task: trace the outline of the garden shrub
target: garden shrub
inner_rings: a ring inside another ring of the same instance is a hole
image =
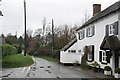
[[[17,52],[17,51],[16,47],[13,46],[8,44],[4,44],[2,45],[1,45],[3,50],[2,51],[2,56],[8,56],[6,55],[16,54]]]
[[[109,71],[111,70],[111,67],[110,66],[106,66],[105,65],[104,70]]]
[[[18,53],[21,53],[22,52],[22,48],[19,44],[18,49]]]
[[[13,43],[14,48],[15,46],[17,50],[17,53],[21,53],[22,51],[22,47],[20,45],[14,44]]]

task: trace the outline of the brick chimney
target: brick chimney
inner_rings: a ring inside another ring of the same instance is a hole
[[[93,16],[97,13],[101,12],[101,4],[93,4]]]

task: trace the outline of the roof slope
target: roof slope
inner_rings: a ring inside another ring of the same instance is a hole
[[[65,51],[69,48],[75,43],[77,42],[77,39],[75,37],[74,39],[61,49],[61,51]]]
[[[96,21],[97,20],[98,20],[116,11],[120,10],[120,1],[119,1],[115,3],[104,10],[94,16],[85,23],[79,28],[75,31],[77,31],[86,26]]]
[[[106,36],[103,41],[100,47],[100,49],[104,50],[109,49],[120,49],[120,42],[118,38],[116,37],[118,36]]]

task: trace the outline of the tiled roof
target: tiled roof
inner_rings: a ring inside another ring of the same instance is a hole
[[[100,49],[106,50],[107,49],[120,49],[120,42],[118,38],[116,37],[118,36],[106,36],[103,41],[100,47]]]
[[[95,15],[85,23],[79,28],[75,31],[77,31],[90,24],[108,15],[116,11],[120,10],[120,1],[119,1],[115,3],[104,10],[99,13],[98,13]]]

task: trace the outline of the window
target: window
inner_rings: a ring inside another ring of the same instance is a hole
[[[118,26],[118,21],[117,21],[112,24],[110,24],[106,25],[106,36],[118,35],[118,29],[119,31]]]
[[[92,36],[92,28],[90,28],[92,27],[88,28],[88,36]]]
[[[68,50],[69,53],[76,53],[76,50]]]
[[[87,61],[90,62],[94,61],[94,45],[89,45],[91,46],[86,46],[88,47],[87,50]]]
[[[79,40],[80,40],[84,38],[84,30],[83,30],[78,33],[79,35]]]
[[[88,53],[88,60],[91,61],[92,61],[92,54]]]
[[[87,28],[86,35],[88,37],[92,37],[94,34],[94,26],[90,26],[92,27]]]
[[[106,57],[107,59],[106,52],[104,51],[102,51],[102,62],[105,62],[106,64],[107,60]]]
[[[78,50],[79,53],[81,53],[81,50]]]
[[[109,36],[114,35],[114,25],[112,24],[110,25],[109,26]]]
[[[105,63],[107,63],[107,55],[105,51],[101,50],[100,52],[99,50],[99,58],[100,62]]]
[[[88,47],[90,51],[90,53],[88,53],[88,60],[91,61],[92,61],[92,46],[88,46]]]

